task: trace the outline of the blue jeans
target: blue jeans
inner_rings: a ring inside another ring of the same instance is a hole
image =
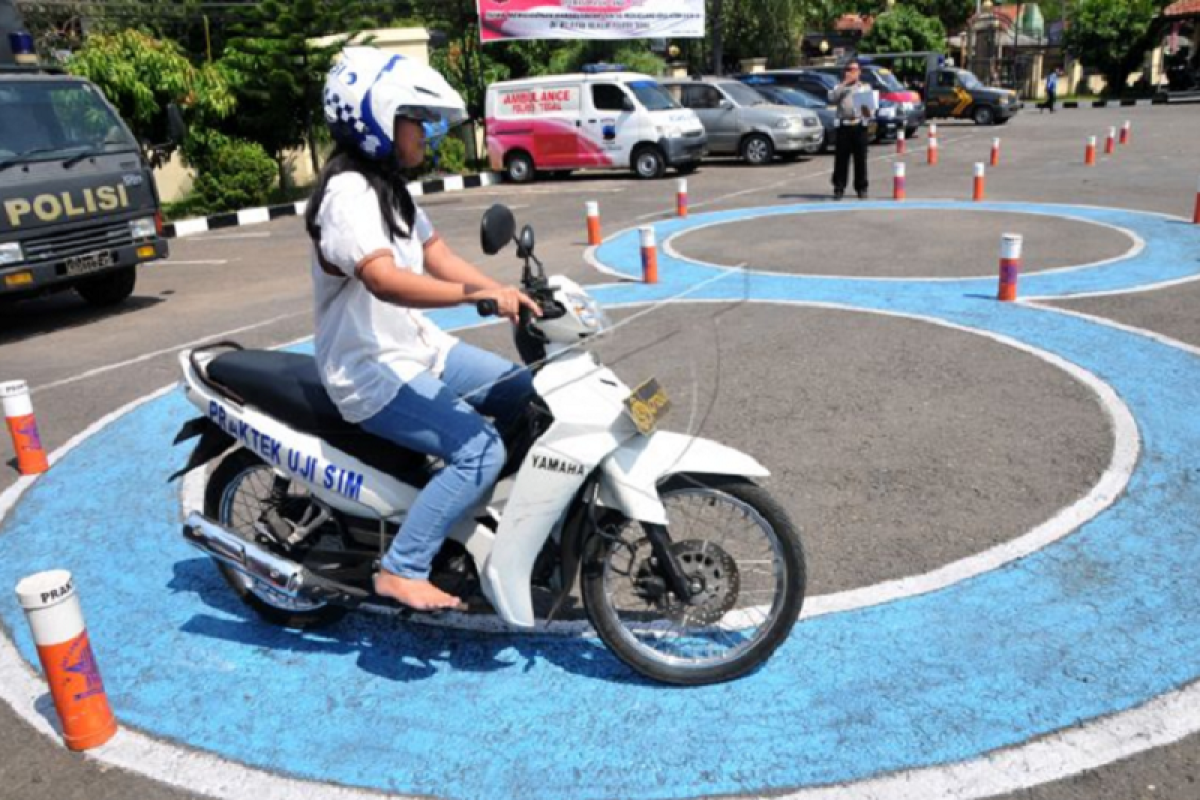
[[[421,492],[382,562],[384,569],[403,578],[428,579],[432,561],[453,526],[490,491],[505,464],[505,448],[496,427],[481,415],[491,416],[503,430],[519,418],[534,394],[530,372],[489,352],[461,342],[450,351],[441,380],[426,371],[407,383],[384,409],[359,425],[366,431],[407,448],[441,458],[446,464]],[[490,384],[490,388],[464,400],[464,396]]]

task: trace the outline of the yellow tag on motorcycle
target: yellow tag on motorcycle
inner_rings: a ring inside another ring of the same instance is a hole
[[[648,435],[654,431],[659,421],[666,416],[671,407],[671,403],[665,392],[656,379],[651,378],[636,389],[624,402],[628,413],[641,434]]]

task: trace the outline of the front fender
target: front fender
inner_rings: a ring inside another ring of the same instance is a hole
[[[770,472],[752,457],[728,447],[709,440],[668,432],[657,432],[647,437],[635,437],[624,444],[599,465],[600,479],[597,504],[620,511],[629,518],[660,525],[667,525],[666,512],[658,496],[657,485],[664,476],[677,473],[717,474],[750,477],[767,477]]]

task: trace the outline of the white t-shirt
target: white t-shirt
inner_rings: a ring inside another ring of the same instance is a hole
[[[398,268],[424,275],[424,246],[436,237],[426,213],[417,208],[412,238],[391,238],[383,221],[377,196],[365,178],[356,172],[345,172],[329,180],[317,219],[321,234],[320,247],[326,263],[343,274],[331,275],[322,268],[314,248],[311,269],[314,284],[317,364],[326,390],[346,421],[357,424],[377,414],[393,399],[403,384],[425,371],[441,376],[447,355],[458,340],[439,329],[419,311],[386,303],[373,296],[355,272],[368,256],[390,249]]]

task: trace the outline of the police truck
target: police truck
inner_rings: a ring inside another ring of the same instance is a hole
[[[0,301],[21,299],[73,288],[88,303],[105,307],[122,302],[134,291],[137,265],[168,256],[158,193],[144,149],[100,90],[89,81],[39,66],[30,35],[24,30],[12,0],[0,0]],[[178,109],[171,109],[172,138],[183,135]]]

